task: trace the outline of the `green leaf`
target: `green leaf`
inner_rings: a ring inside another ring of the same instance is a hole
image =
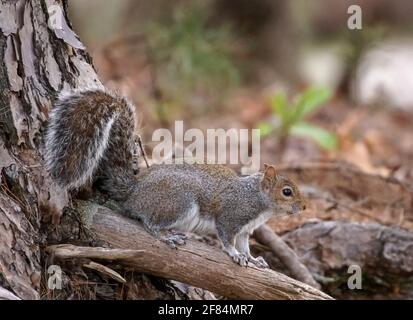
[[[270,106],[274,114],[276,114],[280,117],[282,122],[286,120],[288,116],[288,112],[287,101],[285,92],[281,91],[277,93],[270,97]]]
[[[291,127],[290,133],[299,136],[306,137],[311,139],[315,142],[321,147],[328,150],[333,150],[337,148],[337,138],[335,134],[328,131],[322,128],[303,122],[299,122]]]
[[[323,104],[330,99],[331,95],[330,90],[323,88],[312,88],[308,89],[298,97],[293,109],[294,109],[293,123],[297,122],[303,118],[303,117],[322,105]]]
[[[266,136],[270,134],[274,129],[271,125],[270,123],[266,122],[262,122],[258,124],[258,128],[260,131],[260,136]]]

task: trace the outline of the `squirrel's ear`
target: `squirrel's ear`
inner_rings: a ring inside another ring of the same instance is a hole
[[[271,165],[269,165],[266,163],[264,163],[264,170],[265,170]]]
[[[273,179],[276,178],[277,175],[275,167],[271,165],[264,165],[265,167],[264,176],[269,179]]]
[[[273,183],[274,179],[278,178],[277,177],[277,175],[275,167],[271,165],[264,164],[265,168],[264,173],[264,175],[262,179],[262,187],[265,189],[269,189]]]

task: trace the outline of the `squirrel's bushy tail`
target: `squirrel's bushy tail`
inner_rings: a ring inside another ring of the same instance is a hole
[[[68,189],[73,189],[81,186],[91,179],[98,168],[104,171],[119,168],[125,169],[131,167],[134,139],[135,122],[134,117],[134,106],[125,99],[100,89],[87,89],[89,90],[62,92],[58,97],[49,116],[49,120],[45,140],[45,165],[51,177],[61,186]]]

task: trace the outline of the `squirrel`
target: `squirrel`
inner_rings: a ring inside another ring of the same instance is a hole
[[[135,125],[135,107],[125,98],[101,89],[86,89],[61,93],[56,100],[49,116],[45,139],[45,166],[52,179],[63,188],[69,190],[76,189],[98,176],[103,178],[99,188],[120,204],[127,216],[141,221],[144,227],[151,235],[173,247],[185,244],[186,232],[216,234],[222,245],[223,249],[234,261],[242,266],[247,266],[249,262],[264,269],[269,266],[261,256],[256,258],[251,255],[249,247],[249,236],[258,227],[263,224],[273,215],[295,214],[305,209],[305,202],[296,184],[287,178],[277,173],[274,166],[265,164],[264,171],[248,176],[241,177],[225,165],[197,164],[163,164],[141,169],[136,173],[132,166]]]

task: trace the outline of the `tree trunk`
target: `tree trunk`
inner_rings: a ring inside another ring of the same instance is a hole
[[[42,257],[41,250],[45,243],[41,230],[42,217],[59,212],[67,202],[67,194],[54,186],[48,179],[41,161],[41,142],[42,130],[55,93],[63,88],[91,85],[101,85],[94,70],[90,58],[68,24],[65,1],[41,0],[18,0],[14,1],[0,0],[0,171],[0,291],[12,293],[23,299],[38,299],[41,276]]]

